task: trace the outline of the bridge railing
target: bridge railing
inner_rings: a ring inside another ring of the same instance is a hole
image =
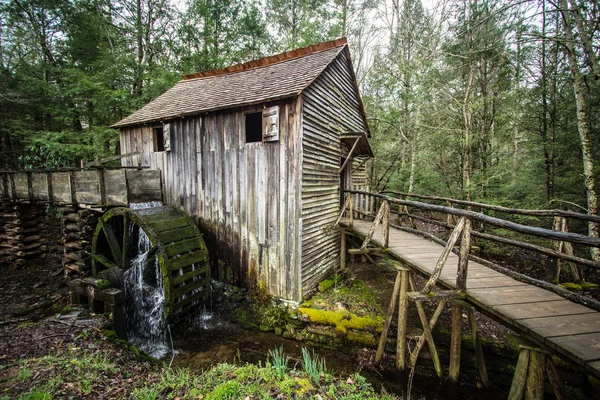
[[[460,290],[466,290],[466,280],[469,258],[521,281],[553,291],[568,299],[591,306],[600,310],[600,303],[557,286],[559,275],[547,282],[524,275],[472,254],[473,238],[491,241],[543,254],[558,265],[558,259],[571,264],[572,272],[576,265],[599,270],[600,263],[582,256],[573,252],[573,244],[580,249],[600,248],[600,239],[567,231],[566,222],[568,218],[595,223],[600,222],[600,217],[561,210],[522,210],[440,197],[392,193],[395,197],[384,194],[353,190],[344,190],[345,206],[342,213],[348,217],[363,219],[373,219],[373,225],[361,248],[364,252],[376,229],[381,222],[384,232],[391,227],[423,236],[446,246],[424,291],[426,293],[435,285],[450,251],[459,255],[459,267],[456,287]],[[527,225],[485,214],[482,210],[491,210],[516,215],[554,218],[554,229]],[[450,237],[445,241],[421,229],[415,221],[438,226],[451,231]],[[419,201],[407,200],[408,196],[428,201],[432,200],[445,202],[446,206]],[[360,204],[374,204],[377,213],[363,209]],[[530,241],[518,240],[507,235],[534,238]],[[498,228],[493,234],[481,231],[488,227]],[[357,198],[370,198],[372,201],[363,201],[356,203]],[[457,208],[456,205],[464,205],[467,209]],[[505,236],[496,233],[502,231],[507,232]],[[460,238],[459,248],[454,247]],[[478,212],[468,208],[479,208]],[[396,215],[396,221],[389,216]],[[389,236],[384,233],[384,241]]]

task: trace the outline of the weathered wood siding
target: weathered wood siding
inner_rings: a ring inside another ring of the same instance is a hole
[[[364,132],[366,128],[362,116],[360,104],[355,90],[349,62],[346,53],[342,52],[326,69],[303,93],[302,178],[302,286],[304,292],[311,290],[321,280],[339,265],[340,241],[339,233],[331,229],[339,212],[340,169],[343,152],[347,152],[340,142],[340,133],[349,132]]]
[[[300,100],[294,100],[277,103],[280,107],[280,141],[274,142],[245,144],[245,111],[259,110],[255,107],[211,113],[206,115],[170,121],[170,151],[153,153],[152,131],[150,127],[123,129],[121,135],[121,153],[143,150],[145,154],[122,161],[125,165],[136,165],[141,160],[143,164],[162,170],[165,201],[181,208],[196,220],[203,232],[210,254],[214,277],[220,275],[232,283],[260,290],[284,299],[300,300],[302,295],[300,284],[299,238],[301,226],[299,202],[300,156]]]

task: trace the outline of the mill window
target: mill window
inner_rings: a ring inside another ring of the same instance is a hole
[[[256,113],[252,113],[246,114],[245,126],[246,132],[246,143],[258,142],[262,142],[262,112],[258,112]]]
[[[153,131],[154,152],[160,152],[165,151],[164,140],[164,131],[163,127],[156,127],[152,129],[154,130]]]

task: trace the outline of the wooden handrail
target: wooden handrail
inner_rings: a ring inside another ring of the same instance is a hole
[[[489,216],[473,211],[454,208],[408,200],[400,200],[382,194],[353,190],[341,190],[345,193],[360,194],[386,200],[390,203],[413,207],[430,211],[452,214],[461,217],[466,217],[476,221],[508,229],[516,232],[558,241],[564,241],[594,247],[600,247],[600,238],[596,238],[574,233],[564,232],[559,232],[548,229],[528,226],[494,217]]]
[[[472,230],[471,233],[472,236],[520,248],[545,254],[551,257],[556,257],[568,262],[572,262],[581,265],[597,269],[600,269],[600,263],[561,252],[548,248],[530,243],[504,238],[500,236],[485,233]],[[451,230],[455,228],[455,225],[421,216],[412,214],[408,214],[404,212],[392,210],[392,213],[398,215],[406,215],[410,217],[424,222],[429,224],[433,224]]]
[[[475,202],[444,197],[415,194],[390,191],[384,191],[380,193],[386,195],[391,194],[404,197],[410,197],[427,200],[444,201],[451,204],[459,204],[467,206],[471,206],[502,212],[519,215],[523,215],[543,217],[551,217],[558,216],[600,223],[600,216],[586,214],[563,210],[538,210],[518,209]]]

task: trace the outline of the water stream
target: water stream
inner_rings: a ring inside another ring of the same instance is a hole
[[[302,347],[306,347],[312,352],[313,348],[297,341],[286,339],[271,332],[264,332],[254,329],[247,329],[222,319],[205,308],[195,317],[191,326],[175,335],[175,347],[179,352],[173,364],[174,366],[187,367],[198,372],[206,370],[219,363],[265,363],[269,351],[283,345],[285,354],[291,357],[290,368],[300,368],[301,352]],[[393,371],[383,372],[361,367],[360,359],[361,353],[350,355],[338,350],[331,350],[320,348],[314,348],[315,352],[325,359],[328,370],[338,376],[347,377],[357,372],[364,376],[377,390],[384,390],[388,393],[394,393],[400,397],[407,398],[409,380],[412,386],[410,398],[430,400],[437,399],[479,399],[484,397],[489,400],[505,399],[507,393],[496,389],[485,390],[470,386],[451,386],[441,384],[438,378],[434,376],[416,374],[411,380],[409,374],[399,374]]]
[[[163,279],[157,258],[153,256],[149,257],[152,248],[152,244],[146,234],[140,227],[132,225],[130,229],[137,229],[137,232],[129,232],[133,235],[138,237],[137,246],[137,255],[132,259],[130,268],[125,271],[123,277],[124,287],[126,322],[125,326],[128,340],[142,350],[156,358],[162,358],[171,350],[167,340],[166,325],[164,314],[164,307],[165,301]]]

